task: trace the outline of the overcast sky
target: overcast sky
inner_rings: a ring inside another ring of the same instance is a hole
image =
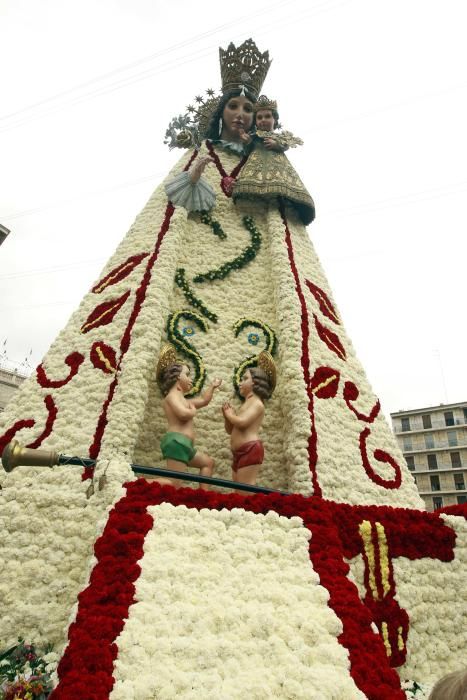
[[[261,50],[269,49],[273,62],[262,91],[278,100],[282,125],[304,138],[305,144],[290,155],[316,203],[317,217],[309,231],[323,264],[345,325],[385,412],[467,400],[465,289],[467,213],[467,53],[465,0],[293,0],[247,3],[195,2],[189,0],[0,0],[0,222],[12,232],[0,249],[0,354],[5,338],[8,359],[20,363],[26,356],[36,366],[164,175],[182,152],[169,152],[163,141],[166,124],[203,90],[220,87],[218,47],[253,37]]]

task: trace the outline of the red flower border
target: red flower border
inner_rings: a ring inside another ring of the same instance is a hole
[[[436,514],[382,506],[353,506],[335,503],[313,497],[269,495],[244,496],[236,494],[225,495],[204,490],[176,489],[140,479],[126,485],[127,493],[111,511],[103,534],[95,544],[96,564],[92,572],[89,585],[78,597],[79,605],[76,621],[69,628],[69,642],[58,668],[59,684],[50,697],[54,700],[107,700],[114,683],[112,672],[118,649],[115,641],[124,626],[131,605],[134,601],[135,583],[141,572],[139,561],[143,555],[144,540],[154,521],[147,511],[147,507],[165,502],[197,509],[206,508],[218,510],[240,508],[253,513],[264,514],[272,510],[285,517],[300,516],[312,533],[309,549],[312,565],[329,593],[329,605],[342,621],[343,629],[338,641],[348,650],[351,676],[359,689],[371,700],[405,700],[398,675],[390,666],[382,640],[372,629],[372,613],[361,600],[356,587],[348,578],[349,567],[345,559],[362,552],[362,542],[357,530],[363,519],[381,523],[385,528],[391,557],[404,556],[413,560],[426,555],[446,562],[454,557],[455,532]],[[456,508],[455,513],[467,518],[467,506]]]

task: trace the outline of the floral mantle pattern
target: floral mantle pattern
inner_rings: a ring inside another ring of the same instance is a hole
[[[366,697],[372,700],[401,700],[406,697],[396,670],[405,661],[408,617],[396,600],[397,593],[393,565],[400,557],[408,561],[429,560],[431,570],[442,570],[443,563],[454,561],[456,547],[467,548],[467,537],[456,543],[456,531],[440,515],[381,506],[354,506],[299,496],[256,496],[225,495],[188,489],[176,490],[139,480],[127,485],[127,494],[112,509],[103,533],[95,545],[96,564],[87,587],[79,596],[79,606],[76,619],[69,629],[69,643],[58,667],[59,683],[52,696],[54,700],[82,698],[92,685],[94,700],[108,698],[115,683],[114,670],[117,659],[128,650],[122,632],[135,600],[135,587],[144,567],[145,541],[155,522],[147,509],[163,503],[178,507],[177,519],[183,518],[187,509],[196,509],[202,517],[213,511],[272,516],[286,520],[300,518],[309,533],[308,551],[311,566],[328,595],[328,605],[342,625],[333,632],[347,653],[349,673],[356,687],[352,698]],[[348,561],[360,555],[364,560],[366,596],[362,598],[351,576]],[[448,519],[464,522],[467,516],[467,507],[460,506],[451,510]],[[139,592],[139,603],[144,601],[158,583],[152,579],[150,586]],[[301,639],[288,640],[296,650],[298,664]],[[172,563],[172,575],[183,562],[178,559]],[[203,617],[203,607],[198,600],[197,615]],[[453,629],[450,644],[457,644],[457,635]],[[189,589],[185,596],[192,597]]]

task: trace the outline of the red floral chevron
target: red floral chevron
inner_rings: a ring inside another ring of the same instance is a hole
[[[116,267],[101,280],[92,287],[91,291],[97,294],[101,293],[106,288],[119,282],[130,274],[134,269],[143,259],[149,255],[148,251],[135,255],[131,256],[125,261]]]
[[[109,324],[126,301],[130,294],[130,290],[127,291],[117,299],[113,299],[98,305],[91,313],[85,322],[81,327],[81,332],[86,333],[98,327]]]
[[[336,334],[321,323],[315,314],[313,314],[315,325],[318,335],[331,351],[337,355],[340,359],[345,360],[346,358],[346,352],[339,338]]]
[[[305,283],[310,291],[313,295],[318,303],[320,310],[324,315],[335,323],[340,324],[338,316],[332,303],[326,293],[318,286],[306,278]]]

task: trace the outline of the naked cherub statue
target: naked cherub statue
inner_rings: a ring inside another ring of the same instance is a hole
[[[161,351],[157,368],[157,380],[163,397],[163,406],[167,421],[167,431],[163,436],[160,443],[162,454],[167,464],[167,468],[176,471],[184,471],[185,465],[199,468],[201,476],[212,476],[214,469],[214,459],[205,453],[196,450],[195,445],[194,420],[197,410],[209,404],[212,399],[215,390],[220,387],[222,380],[215,379],[201,397],[188,399],[184,396],[192,388],[192,380],[190,376],[190,367],[182,361],[177,359],[175,349],[172,345],[166,344]],[[179,480],[158,479],[159,483],[169,483],[175,486],[180,486],[181,482],[173,483]]]
[[[244,402],[237,414],[229,402],[224,403],[222,410],[224,418],[225,430],[230,436],[230,443],[233,456],[232,469],[232,481],[255,485],[261,465],[264,459],[264,446],[259,436],[265,412],[264,401],[271,397],[275,387],[276,379],[275,365],[271,355],[265,351],[258,356],[258,366],[246,369],[239,384],[239,390]]]

